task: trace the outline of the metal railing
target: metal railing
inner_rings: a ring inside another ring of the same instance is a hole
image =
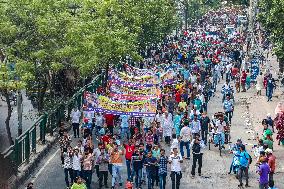
[[[10,163],[14,165],[18,168],[20,166],[25,163],[29,163],[31,155],[36,152],[36,144],[38,140],[43,145],[46,141],[46,135],[48,134],[53,135],[53,133],[60,125],[60,123],[68,117],[70,113],[70,109],[74,107],[81,107],[84,101],[83,97],[85,91],[95,92],[98,88],[98,87],[102,85],[103,81],[103,76],[104,75],[100,74],[89,84],[80,89],[77,93],[73,95],[71,99],[68,101],[58,105],[55,109],[42,115],[35,121],[31,127],[15,139],[15,143],[3,152],[4,158],[9,159]],[[39,128],[39,134],[36,132]]]

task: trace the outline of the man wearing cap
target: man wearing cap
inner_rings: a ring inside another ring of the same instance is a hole
[[[271,149],[266,149],[265,152],[267,156],[268,160],[268,164],[270,168],[269,177],[269,181],[273,181],[273,176],[275,172],[276,164],[276,158],[273,154]]]

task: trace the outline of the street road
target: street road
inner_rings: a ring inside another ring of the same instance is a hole
[[[192,180],[190,173],[192,164],[192,160],[185,160],[183,164],[183,177],[181,181],[181,189],[185,188],[200,189],[221,189],[219,188],[233,189],[237,188],[238,182],[234,175],[228,175],[227,173],[233,156],[228,153],[228,144],[221,158],[219,155],[218,149],[213,147],[210,152],[208,149],[205,150],[201,177],[197,176]],[[232,130],[231,128],[232,141],[236,141],[238,138],[242,138],[244,144],[246,144],[247,149],[252,155],[252,146],[257,143],[253,138],[252,134],[250,134],[251,128],[244,122],[247,115],[247,109],[243,102],[243,99],[249,98],[251,102],[256,102],[248,105],[255,111],[256,103],[259,103],[263,105],[268,105],[268,109],[263,109],[258,119],[266,116],[267,111],[273,110],[277,102],[274,102],[268,104],[265,97],[263,96],[258,99],[254,98],[255,90],[251,89],[246,93],[238,93],[236,96],[236,102],[234,116],[232,122]],[[33,181],[37,189],[61,189],[65,188],[64,173],[60,163],[60,154],[57,146],[55,146],[49,154],[49,156],[44,159],[39,167],[30,178],[28,181]],[[283,163],[284,157],[280,157],[284,150],[283,148],[275,145],[275,154],[278,158],[278,162],[277,164],[279,168],[275,176],[275,180],[279,188],[284,188],[283,171]],[[209,107],[208,112],[210,116],[218,111],[222,111],[220,88],[224,81],[222,81],[218,86],[218,90],[215,97],[209,102]],[[251,165],[249,173],[250,180],[249,183],[252,189],[258,188],[258,182],[257,180],[258,176],[255,171],[256,169],[254,165],[255,159]],[[95,174],[93,174],[93,181],[92,186],[94,189],[98,188],[98,183]],[[123,168],[123,178],[126,178],[126,167]],[[168,176],[168,181],[167,188],[171,188],[170,179]],[[252,125],[257,129],[262,129],[257,125]],[[256,120],[252,120],[253,123],[258,121]],[[74,139],[72,140],[76,141],[79,139]],[[248,97],[254,97],[252,99]],[[142,187],[146,189],[146,186]],[[255,114],[256,112],[251,112]]]
[[[7,105],[5,101],[0,100],[0,152],[4,151],[9,146],[5,122],[7,115]],[[36,110],[34,110],[31,104],[31,103],[24,94],[26,93],[24,91],[23,94],[23,132],[29,128],[36,119]],[[10,122],[11,134],[14,140],[17,137],[18,133],[18,119],[17,106],[12,105],[13,110]]]

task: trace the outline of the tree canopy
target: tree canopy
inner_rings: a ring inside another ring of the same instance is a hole
[[[265,29],[267,32],[269,36],[269,38],[273,44],[273,48],[274,52],[278,59],[279,60],[280,72],[283,72],[284,66],[284,40],[283,42],[284,34],[284,0],[272,0],[268,1],[264,0],[261,0],[259,3],[260,12],[258,16],[258,18],[262,25]]]
[[[67,96],[71,96],[77,88],[81,86],[84,79],[88,77],[93,77],[94,73],[109,64],[117,64],[118,61],[127,55],[131,56],[135,59],[139,59],[139,49],[142,49],[149,44],[159,42],[176,27],[176,8],[174,0],[134,0],[27,0],[9,0],[2,2],[0,8],[0,47],[9,61],[15,62],[19,77],[26,82],[28,88],[35,92],[37,98],[40,103],[38,105],[40,110],[44,109],[44,100],[50,95],[50,100],[58,99],[60,101]]]

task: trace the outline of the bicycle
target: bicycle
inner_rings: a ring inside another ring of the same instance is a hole
[[[214,137],[217,136],[218,136],[218,145],[217,143],[219,151],[221,157],[222,155],[222,133],[220,132],[210,132],[208,133],[209,135],[208,146],[209,150],[211,150],[211,146],[210,144],[212,143],[216,145],[214,141]]]

